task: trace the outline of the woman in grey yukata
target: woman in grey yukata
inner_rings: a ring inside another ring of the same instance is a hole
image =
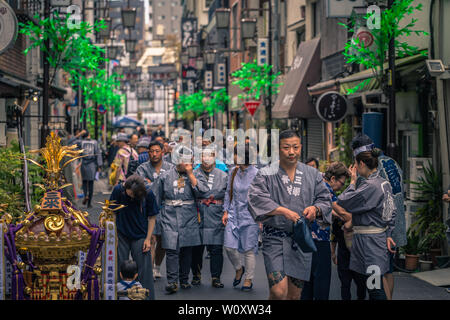
[[[229,259],[236,271],[236,275],[233,284],[233,288],[240,284],[242,278],[244,278],[244,282],[241,290],[246,291],[252,290],[253,285],[252,280],[254,275],[255,265],[255,256],[258,250],[258,244],[259,226],[253,218],[248,209],[247,193],[250,185],[253,181],[258,171],[254,165],[250,165],[249,156],[250,147],[246,144],[245,149],[245,159],[242,164],[239,164],[230,171],[228,178],[224,202],[224,215],[222,219],[224,226],[225,224],[224,246]],[[238,163],[237,149],[235,146],[234,153],[235,163]],[[242,262],[243,257],[244,265]]]
[[[354,233],[352,242],[350,264],[350,269],[356,272],[367,285],[370,300],[386,300],[386,295],[383,286],[382,276],[389,270],[389,253],[395,245],[392,239],[392,234],[394,227],[396,211],[390,183],[381,177],[377,171],[378,163],[378,157],[381,153],[380,149],[375,149],[371,146],[365,146],[355,150],[354,154],[356,158],[355,165],[350,168],[352,174],[350,186],[338,197],[337,204],[352,214],[352,223]],[[357,174],[363,177],[357,185]],[[344,227],[350,228],[348,221]]]

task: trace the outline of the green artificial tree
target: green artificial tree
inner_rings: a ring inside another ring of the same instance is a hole
[[[277,94],[282,83],[276,83],[276,79],[281,73],[269,74],[273,66],[268,64],[258,65],[256,59],[251,63],[242,63],[240,69],[232,73],[232,76],[235,80],[231,83],[238,86],[245,93],[238,95],[239,99],[250,100],[259,100],[263,97],[268,97],[269,93],[273,95]]]
[[[230,99],[228,93],[227,95],[226,90],[227,89],[223,88],[222,89],[216,90],[211,93],[210,98],[207,104],[206,105],[206,109],[205,111],[209,114],[207,115],[212,116],[216,113],[220,113],[224,112],[225,108],[229,103]]]
[[[396,57],[405,57],[418,54],[428,55],[426,50],[420,51],[418,47],[412,46],[406,42],[402,42],[397,39],[402,36],[408,36],[413,33],[417,35],[428,35],[426,31],[412,29],[415,25],[418,19],[413,18],[406,26],[402,27],[400,25],[403,19],[417,11],[422,11],[422,4],[412,5],[415,0],[395,0],[391,8],[383,10],[380,15],[380,28],[374,28],[370,30],[374,40],[374,51],[369,47],[365,47],[364,42],[356,38],[349,40],[346,44],[343,54],[346,58],[346,62],[351,64],[354,63],[362,65],[367,69],[371,69],[379,85],[383,83],[385,59],[389,50],[389,44],[391,37],[395,38],[394,44]],[[359,83],[351,89],[347,90],[346,94],[353,94],[364,89],[371,80],[370,78]],[[338,23],[351,32],[356,32],[356,21],[353,20],[350,25]],[[364,18],[365,20],[374,19],[375,13],[368,13]]]
[[[96,21],[93,26],[83,21],[77,26],[69,25],[70,14],[62,16],[55,12],[53,16],[43,19],[36,15],[34,20],[39,22],[29,21],[25,23],[21,23],[19,32],[28,36],[30,40],[30,46],[23,51],[25,55],[33,48],[37,48],[48,53],[48,61],[54,72],[48,84],[52,84],[59,69],[67,73],[72,87],[76,90],[80,88],[85,98],[85,102],[91,104],[82,113],[81,120],[87,116],[92,123],[97,110],[92,107],[96,104],[102,104],[108,109],[114,110],[114,114],[119,114],[124,101],[123,96],[118,93],[119,87],[118,74],[108,76],[102,65],[108,60],[104,58],[105,50],[93,44],[89,36],[107,27],[103,20]],[[45,45],[48,38],[50,46]]]

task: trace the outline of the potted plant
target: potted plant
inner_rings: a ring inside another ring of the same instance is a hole
[[[407,239],[407,243],[402,249],[402,250],[405,255],[405,269],[412,271],[416,270],[418,265],[420,248],[419,246],[420,240],[419,236],[418,236],[412,232],[408,231]]]
[[[425,234],[421,241],[421,245],[426,248],[431,257],[434,266],[438,265],[436,256],[441,256],[441,251],[442,243],[446,238],[446,227],[444,223],[440,222],[432,222],[429,226],[425,232]]]

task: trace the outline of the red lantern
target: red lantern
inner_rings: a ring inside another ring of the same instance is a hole
[[[251,115],[253,117],[257,109],[261,103],[261,101],[246,101],[244,102],[245,106]]]

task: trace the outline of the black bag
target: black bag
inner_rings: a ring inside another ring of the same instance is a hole
[[[294,225],[293,232],[293,238],[302,251],[306,253],[315,252],[317,251],[317,249],[313,239],[312,238],[311,231],[305,217],[302,216]]]

